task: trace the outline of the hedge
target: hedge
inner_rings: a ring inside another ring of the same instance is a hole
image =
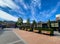
[[[53,35],[54,31],[54,30],[50,28],[46,28],[36,27],[35,28],[37,31],[38,29],[40,34],[42,30],[45,31],[50,31],[50,35]]]

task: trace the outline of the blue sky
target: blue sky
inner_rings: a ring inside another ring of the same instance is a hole
[[[22,17],[24,22],[26,22],[27,19],[30,18],[30,21],[35,20],[37,22],[41,21],[44,22],[48,21],[49,19],[52,20],[56,20],[56,15],[59,14],[60,14],[60,0],[0,0],[0,20],[4,20],[13,21],[18,21],[16,20],[20,17]]]

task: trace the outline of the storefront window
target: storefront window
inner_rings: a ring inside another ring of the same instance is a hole
[[[51,27],[58,27],[58,23],[51,23]]]

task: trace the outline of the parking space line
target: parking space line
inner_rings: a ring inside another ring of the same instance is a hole
[[[21,41],[22,40],[17,40],[19,41],[15,41],[7,44],[13,44]]]
[[[28,43],[22,39],[22,37],[20,37],[17,33],[13,31],[20,40],[21,38],[21,41],[22,41],[26,44]]]

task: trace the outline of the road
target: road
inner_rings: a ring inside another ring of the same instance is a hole
[[[24,40],[23,42],[23,39],[20,37],[19,37],[14,33],[12,28],[8,29],[10,28],[6,28],[2,30],[0,28],[0,44],[26,44]]]

